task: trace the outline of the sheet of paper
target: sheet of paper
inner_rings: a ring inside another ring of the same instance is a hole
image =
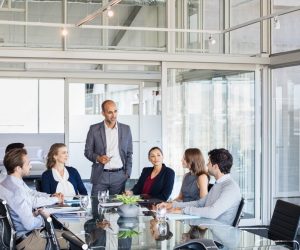
[[[79,207],[53,207],[51,208],[45,208],[47,209],[45,210],[51,214],[55,214],[60,213],[58,214],[67,213],[81,213],[86,211]]]
[[[167,212],[166,217],[170,220],[178,220],[193,219],[199,219],[200,217],[201,216],[190,215],[184,214],[168,213]]]
[[[106,207],[104,208],[109,207],[117,207],[123,204],[122,202],[109,202],[105,203],[100,203],[98,204],[102,207]]]

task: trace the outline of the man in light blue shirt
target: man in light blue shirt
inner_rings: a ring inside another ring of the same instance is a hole
[[[17,242],[17,249],[21,249],[20,245],[22,245],[22,249],[40,249],[36,246],[37,242],[31,239],[31,247],[30,244],[24,248],[23,247],[25,239],[29,239],[33,235],[40,235],[33,230],[38,230],[44,227],[44,222],[42,217],[34,212],[33,209],[40,207],[63,202],[63,196],[60,194],[55,194],[53,198],[47,194],[31,190],[24,182],[22,178],[28,175],[31,167],[30,162],[25,149],[20,148],[11,150],[4,156],[4,165],[7,171],[7,177],[0,184],[0,198],[7,201],[10,211],[13,223],[16,230]],[[41,240],[46,242],[46,238]]]
[[[232,225],[234,219],[236,215],[241,199],[241,193],[238,184],[231,178],[230,173],[233,161],[232,155],[230,154],[228,150],[222,148],[212,150],[208,153],[209,157],[207,165],[209,174],[215,177],[216,183],[205,197],[195,201],[187,202],[181,202],[163,203],[157,206],[164,206],[172,212],[188,214],[217,220],[225,224]]]

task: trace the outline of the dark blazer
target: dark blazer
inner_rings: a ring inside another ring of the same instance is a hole
[[[91,125],[89,131],[87,135],[84,154],[89,161],[93,162],[92,166],[91,179],[92,184],[96,184],[100,181],[100,176],[103,172],[104,165],[96,161],[97,156],[106,155],[106,142],[105,129],[104,120],[103,122]],[[126,174],[130,177],[132,168],[132,155],[133,151],[131,130],[129,126],[118,122],[117,124],[118,128],[118,135],[119,151],[121,159],[123,164],[124,170]]]
[[[74,187],[75,193],[77,194],[86,195],[88,194],[86,189],[78,172],[75,168],[71,167],[66,167],[67,170],[69,174],[69,178],[68,180]],[[52,172],[51,168],[50,170],[45,171],[42,175],[42,192],[47,192],[45,193],[51,194],[55,193],[58,183],[54,178]]]
[[[167,167],[163,164],[162,168],[159,174],[157,175],[149,194],[151,198],[161,199],[159,200],[165,201],[168,199],[171,194],[173,187],[174,183],[175,173],[171,168]],[[142,194],[143,187],[146,180],[153,170],[154,167],[146,167],[148,168],[144,168],[139,179],[138,180],[137,184],[133,187],[132,192],[133,190],[133,194],[137,195]]]

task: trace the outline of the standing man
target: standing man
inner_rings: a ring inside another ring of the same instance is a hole
[[[93,162],[91,176],[91,181],[93,185],[92,190],[92,195],[96,195],[100,191],[104,191],[109,190],[110,194],[118,194],[125,190],[125,185],[126,181],[130,176],[132,168],[132,137],[130,127],[127,125],[117,122],[117,113],[118,111],[115,102],[111,100],[106,100],[101,105],[104,121],[90,126],[89,133],[88,131],[85,147],[85,153],[86,158]]]

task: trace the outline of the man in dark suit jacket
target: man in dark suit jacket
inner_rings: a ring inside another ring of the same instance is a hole
[[[130,176],[132,168],[132,137],[130,127],[127,125],[117,122],[117,108],[115,103],[111,100],[107,100],[102,103],[102,114],[105,119],[101,122],[90,126],[87,136],[84,155],[85,154],[86,158],[93,162],[91,176],[91,181],[93,185],[92,190],[92,195],[97,195],[98,192],[108,190],[110,194],[118,194],[124,191],[126,181]]]

